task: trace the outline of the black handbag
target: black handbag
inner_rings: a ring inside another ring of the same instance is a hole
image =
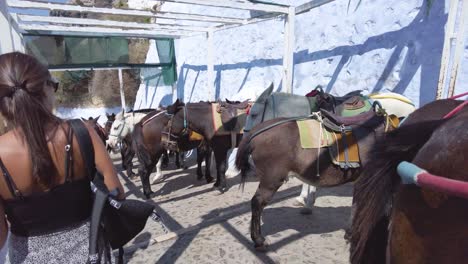
[[[91,181],[91,189],[95,194],[91,218],[89,263],[101,263],[98,239],[101,234],[110,245],[112,249],[119,249],[119,256],[118,263],[123,263],[123,246],[141,232],[144,228],[149,217],[156,221],[161,221],[160,217],[156,212],[154,206],[143,201],[127,199],[125,200],[116,200],[112,194],[107,189],[104,183],[103,175],[96,170],[94,160],[94,150],[91,139],[87,129],[81,120],[76,119],[68,121],[78,141],[83,159]]]

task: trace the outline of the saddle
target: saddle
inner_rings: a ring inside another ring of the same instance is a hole
[[[225,131],[233,131],[241,129],[245,123],[245,115],[249,108],[251,104],[248,100],[241,102],[233,102],[226,99],[226,102],[221,102],[216,105],[216,111],[219,115],[220,113],[222,125]],[[239,116],[244,115],[244,119],[242,124],[239,124]]]
[[[372,108],[372,106],[367,97],[360,95],[355,95],[357,96],[353,96],[336,107],[335,112],[342,116],[348,117],[353,116],[355,116],[368,111]]]
[[[359,150],[359,140],[365,138],[376,129],[384,122],[384,116],[377,114],[371,105],[369,110],[350,116],[339,115],[325,110],[321,110],[323,125],[326,128],[333,140],[329,147],[329,151],[333,161],[333,163],[344,169],[357,168],[361,166],[361,160]],[[367,104],[370,105],[370,102],[363,102],[361,98],[353,97],[343,104],[343,109],[359,110],[360,111],[367,109]]]

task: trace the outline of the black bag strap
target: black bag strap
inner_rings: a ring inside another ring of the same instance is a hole
[[[68,121],[75,134],[78,142],[80,151],[85,163],[85,166],[88,172],[88,176],[92,182],[94,180],[95,170],[96,172],[94,161],[95,160],[94,155],[94,150],[92,140],[86,127],[82,121],[78,119],[73,119]]]
[[[98,245],[100,223],[101,223],[103,209],[107,200],[107,193],[95,189],[93,191],[95,195],[91,217],[89,240],[89,256],[88,263],[92,264],[96,264],[100,263],[100,257]],[[91,182],[94,178],[95,171],[94,158],[94,151],[91,138],[87,129],[83,122],[78,119],[68,120],[71,128],[76,136],[81,154],[84,161],[84,164],[88,172],[88,176]],[[93,188],[97,188],[93,184]]]
[[[93,148],[92,140],[86,127],[82,121],[78,119],[69,120],[69,123],[75,134],[78,142],[81,154],[84,160],[87,171],[91,182],[92,190],[95,194],[95,198],[91,217],[89,245],[89,258],[88,262],[91,264],[96,264],[100,263],[100,259],[98,245],[99,234],[103,211],[109,195],[107,189],[104,184],[102,179],[102,184],[98,184],[100,188],[93,184],[94,177],[100,175],[96,173],[94,146]],[[124,252],[123,248],[119,248],[118,264],[123,263],[123,256]]]

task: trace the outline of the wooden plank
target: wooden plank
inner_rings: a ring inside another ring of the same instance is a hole
[[[444,43],[441,61],[440,73],[439,74],[438,86],[435,99],[442,99],[444,96],[444,91],[447,83],[446,79],[447,69],[449,63],[451,50],[451,39],[454,31],[456,19],[459,0],[451,0],[450,5],[448,19],[446,25]]]
[[[234,9],[238,9],[258,11],[271,12],[277,12],[287,14],[289,11],[289,7],[285,5],[262,3],[255,3],[236,0],[165,0],[165,2],[180,3],[187,4],[200,5],[214,7],[218,7]]]
[[[295,8],[291,6],[289,14],[285,17],[284,41],[284,45],[283,66],[283,90],[288,93],[292,93],[293,77],[294,58],[295,36]]]
[[[296,15],[298,15],[309,11],[312,9],[328,3],[335,1],[336,0],[314,0],[309,2],[308,2],[296,7],[295,10]]]
[[[245,20],[239,18],[225,17],[204,15],[172,12],[162,12],[154,13],[150,11],[126,9],[106,8],[91,7],[66,4],[50,3],[37,2],[22,0],[8,0],[7,4],[11,7],[26,9],[60,10],[65,11],[83,12],[116,15],[136,16],[143,17],[152,17],[166,19],[171,19],[195,21],[214,23],[237,24],[242,24]]]
[[[450,77],[448,93],[448,97],[454,96],[454,94],[457,78],[458,72],[460,65],[461,58],[463,57],[464,46],[466,27],[466,19],[468,16],[468,1],[461,1],[462,9],[456,34],[456,38],[455,51],[453,58],[454,60],[452,66]]]
[[[181,33],[176,31],[150,30],[126,30],[115,28],[89,27],[58,26],[54,25],[34,24],[20,24],[21,29],[25,30],[29,33],[40,32],[55,35],[71,35],[94,36],[122,36],[133,37],[154,38],[158,37],[173,38],[177,38],[185,36],[191,36],[195,34],[189,34]]]
[[[21,15],[18,15],[21,22],[44,22],[57,24],[76,25],[96,26],[101,27],[109,27],[130,28],[134,28],[154,30],[169,30],[186,31],[190,31],[207,32],[208,28],[199,27],[191,26],[167,25],[162,26],[159,24],[148,24],[132,22],[125,22],[108,20],[104,20],[83,18],[58,17],[52,16]]]

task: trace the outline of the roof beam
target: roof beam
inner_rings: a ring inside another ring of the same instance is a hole
[[[188,31],[207,32],[208,28],[199,27],[191,26],[171,25],[149,24],[140,23],[132,22],[126,22],[107,20],[80,18],[59,17],[51,16],[22,15],[18,14],[18,18],[19,18],[21,22],[44,22],[56,24],[75,25],[97,26],[100,27],[111,27],[128,28],[137,29],[160,30],[171,30]]]
[[[65,36],[70,35],[78,35],[97,36],[95,35],[104,36],[124,36],[131,37],[154,38],[160,37],[169,38],[176,38],[190,36],[196,34],[189,34],[176,31],[150,30],[124,30],[116,28],[88,27],[58,26],[54,25],[34,24],[20,24],[20,28],[28,32],[28,33],[41,32],[54,35],[61,35]]]
[[[276,12],[283,13],[287,14],[289,7],[284,5],[264,3],[260,3],[248,2],[240,0],[165,0],[165,2],[181,3],[185,4],[202,5],[204,6],[219,7],[235,9],[252,10],[257,11],[272,12]]]
[[[298,15],[309,11],[312,9],[328,3],[335,1],[336,0],[313,0],[309,2],[308,2],[296,7],[295,10],[296,15]]]
[[[105,8],[82,6],[66,4],[50,3],[38,2],[22,0],[8,0],[8,6],[11,7],[23,9],[31,9],[56,10],[93,13],[115,15],[135,16],[144,17],[152,17],[166,19],[171,19],[184,20],[213,23],[236,24],[242,24],[245,20],[239,18],[212,16],[184,13],[170,12],[160,12],[154,13],[150,11],[142,10],[125,9],[109,8]]]

